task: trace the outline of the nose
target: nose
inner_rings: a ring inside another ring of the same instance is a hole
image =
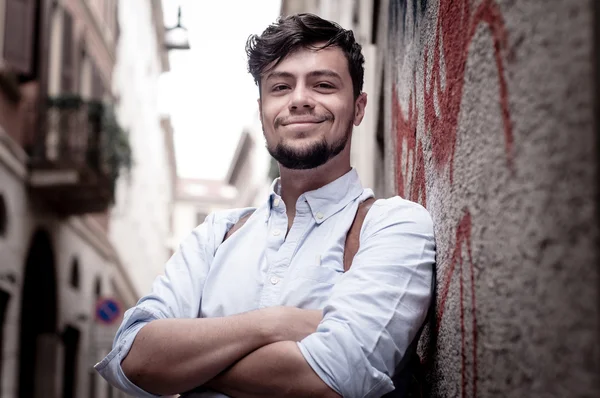
[[[315,105],[314,99],[312,97],[309,89],[303,85],[298,84],[295,88],[291,96],[290,103],[290,111],[303,111],[314,109]]]

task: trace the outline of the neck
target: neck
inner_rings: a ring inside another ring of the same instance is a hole
[[[318,189],[334,181],[351,170],[349,144],[347,147],[339,154],[324,164],[314,169],[302,170],[289,169],[280,165],[280,177],[281,196],[286,206],[290,226],[295,214],[295,206],[299,196],[306,192]]]

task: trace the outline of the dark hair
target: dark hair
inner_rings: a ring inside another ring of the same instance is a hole
[[[252,75],[256,83],[260,87],[261,76],[270,69],[276,66],[289,54],[301,48],[313,47],[318,43],[326,42],[326,45],[315,47],[320,49],[332,46],[338,46],[346,56],[353,85],[354,98],[358,97],[362,90],[364,75],[364,57],[361,52],[361,46],[356,42],[352,31],[344,29],[334,22],[325,20],[313,14],[303,13],[285,17],[281,17],[273,24],[266,28],[261,35],[252,35],[247,39],[246,50],[248,58],[248,70]]]

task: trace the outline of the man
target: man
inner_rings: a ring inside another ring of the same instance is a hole
[[[213,213],[185,240],[166,266],[166,274],[155,281],[152,292],[127,312],[115,339],[113,351],[95,367],[108,381],[132,395],[146,397],[175,394],[193,390],[201,397],[378,397],[395,389],[391,378],[420,331],[430,302],[434,255],[434,241],[431,217],[422,206],[397,197],[376,201],[366,215],[360,234],[360,245],[348,272],[343,272],[344,243],[360,203],[374,194],[361,187],[356,171],[350,167],[350,146],[353,126],[362,123],[368,96],[362,92],[364,59],[352,33],[309,13],[283,18],[247,43],[249,69],[259,88],[259,111],[268,150],[279,163],[281,177],[273,182],[272,191],[259,209],[242,209]],[[227,231],[251,213],[245,224],[224,241]]]

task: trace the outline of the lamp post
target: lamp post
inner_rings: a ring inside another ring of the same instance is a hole
[[[181,5],[178,8],[178,20],[175,26],[170,28],[166,28],[165,37],[165,44],[167,50],[190,50],[189,37],[188,30],[181,23]]]

